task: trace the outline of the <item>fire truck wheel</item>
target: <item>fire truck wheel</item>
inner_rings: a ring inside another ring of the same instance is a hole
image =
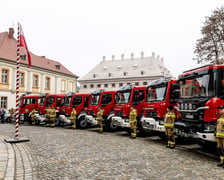
[[[117,126],[113,125],[111,121],[111,119],[110,119],[106,121],[106,124],[104,128],[105,128],[105,131],[108,131],[113,132],[117,130]]]
[[[11,117],[8,117],[6,120],[7,123],[11,123],[12,122]]]
[[[80,117],[82,118],[78,119],[77,124],[78,128],[83,129],[87,128],[88,124],[86,120],[85,121],[85,117]]]
[[[60,122],[59,118],[55,118],[55,126],[60,126]]]

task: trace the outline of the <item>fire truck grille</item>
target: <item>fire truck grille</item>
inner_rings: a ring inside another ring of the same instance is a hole
[[[123,112],[122,111],[118,111],[117,113],[116,111],[116,116],[123,116]]]
[[[157,115],[155,111],[147,111],[146,113],[146,117],[156,117]]]

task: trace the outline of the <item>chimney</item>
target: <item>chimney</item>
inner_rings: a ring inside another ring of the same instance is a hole
[[[121,54],[121,60],[125,59],[124,58],[124,54]]]
[[[9,35],[8,35],[10,39],[14,39],[14,28],[9,28]]]
[[[161,58],[161,62],[163,65],[164,60],[165,59]]]
[[[141,59],[145,58],[144,57],[144,52],[141,52]]]
[[[105,61],[106,60],[106,56],[103,56],[103,61]]]
[[[112,61],[114,61],[115,55],[112,55]]]
[[[158,54],[157,57],[157,61],[159,61],[160,56]]]
[[[152,57],[154,60],[155,56],[155,52],[152,52]]]
[[[133,61],[134,57],[134,53],[131,53],[131,58]]]

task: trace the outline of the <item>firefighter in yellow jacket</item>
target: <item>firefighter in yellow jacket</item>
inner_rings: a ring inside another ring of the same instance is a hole
[[[50,114],[50,110],[52,110],[48,107],[43,110],[47,113],[45,114],[46,116],[46,126],[49,126]]]
[[[168,106],[167,111],[169,111],[165,114],[164,121],[165,133],[167,137],[168,142],[166,147],[173,148],[175,148],[175,138],[173,132],[173,131],[175,120],[176,117],[174,112],[173,111],[173,106]]]
[[[131,106],[130,109],[129,120],[131,131],[131,136],[132,138],[136,138],[137,134],[136,132],[137,126],[137,119],[136,118],[137,114],[137,110],[133,108],[135,107]]]
[[[71,120],[72,125],[72,129],[75,129],[76,127],[76,111],[74,107],[71,112],[70,120]]]
[[[96,119],[98,124],[98,132],[101,133],[103,132],[103,127],[102,123],[103,117],[102,118],[103,114],[103,109],[102,111],[100,106],[99,105]]]
[[[49,125],[52,127],[56,126],[55,125],[56,111],[53,105],[52,108],[51,108],[49,113],[50,117],[50,119],[49,119],[51,124]]]
[[[217,121],[216,129],[215,133],[217,142],[217,148],[218,154],[220,158],[220,163],[217,165],[224,168],[224,106],[220,106],[220,107],[217,108],[220,109],[220,116]]]
[[[35,115],[36,111],[35,108],[32,108],[32,110],[30,114],[31,116],[31,121],[32,125],[35,125]]]

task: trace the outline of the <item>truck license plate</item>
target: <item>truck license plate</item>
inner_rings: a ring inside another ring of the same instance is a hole
[[[195,118],[194,117],[194,116],[190,114],[186,114],[186,118],[191,119]]]

